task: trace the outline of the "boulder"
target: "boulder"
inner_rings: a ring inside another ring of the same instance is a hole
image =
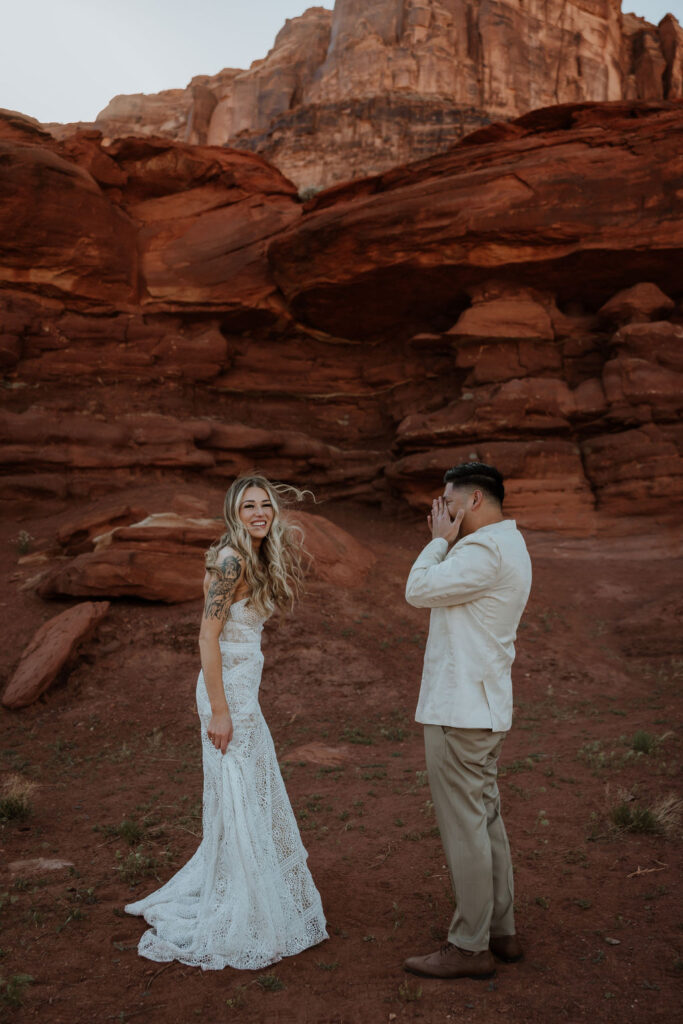
[[[477,439],[513,438],[531,434],[567,432],[570,426],[569,417],[574,414],[576,406],[572,391],[564,381],[551,378],[526,378],[506,381],[501,384],[464,391],[457,400],[437,412],[409,416],[398,426],[397,441],[401,447],[413,447],[426,444],[448,444],[458,440]]]
[[[636,323],[649,321],[658,316],[663,316],[675,309],[675,303],[655,284],[651,282],[642,282],[629,288],[621,290],[604,304],[599,311],[600,316],[606,320],[617,323]]]
[[[67,554],[77,554],[92,550],[94,537],[119,526],[139,521],[146,516],[146,511],[143,507],[126,504],[117,504],[103,507],[73,517],[62,523],[57,531],[57,540]]]
[[[134,301],[137,285],[137,232],[133,221],[103,193],[96,181],[86,170],[55,152],[39,138],[34,144],[0,141],[0,280],[10,286],[34,288],[69,297],[125,305]]]
[[[551,317],[546,306],[528,289],[517,291],[502,289],[503,293],[489,297],[487,289],[482,289],[483,294],[477,296],[472,306],[463,312],[456,323],[448,332],[456,342],[483,339],[550,341],[555,338]]]
[[[593,436],[581,444],[586,475],[597,497],[598,510],[616,516],[669,517],[674,521],[680,520],[680,504],[683,497],[683,428],[679,425],[646,424],[639,428]]]
[[[2,702],[5,707],[13,709],[28,706],[47,690],[57,677],[68,672],[72,666],[80,646],[92,636],[101,620],[108,612],[109,602],[92,602],[88,601],[77,605],[50,619],[39,628],[22,654],[19,664],[3,693]]]
[[[201,598],[204,574],[203,552],[223,533],[220,519],[193,518],[172,513],[155,513],[136,523],[115,527],[93,538],[94,550],[84,553],[57,567],[41,580],[37,590],[42,596],[133,597],[150,601],[177,603]],[[369,568],[374,564],[375,556],[341,528],[322,517],[300,512],[292,512],[287,515],[303,531],[305,549],[312,559],[312,571],[316,577],[343,587],[351,587],[361,582]]]
[[[623,355],[605,362],[602,378],[605,394],[610,407],[609,418],[623,418],[627,420],[669,420],[677,418],[683,408],[683,374],[640,358]]]
[[[665,321],[648,323],[634,323],[623,326],[617,331],[612,340],[612,344],[619,352],[657,364],[678,372],[683,372],[683,326]]]
[[[224,149],[173,144],[157,139],[125,139],[109,145],[107,152],[128,177],[123,200],[132,217],[140,224],[139,247],[142,274],[147,293],[142,300],[147,308],[171,310],[207,306],[233,313],[242,313],[248,309],[260,309],[265,320],[274,320],[283,311],[265,256],[266,247],[273,235],[290,226],[302,215],[293,185],[258,156]]]
[[[299,511],[287,513],[288,519],[302,529],[305,549],[312,559],[312,572],[318,578],[341,588],[353,587],[361,583],[376,561],[376,557],[371,550],[358,542],[346,531],[322,516],[314,515]]]
[[[97,598],[131,597],[144,600],[168,603],[179,603],[202,597],[203,561],[200,553],[194,548],[159,539],[155,541],[151,540],[139,544],[131,540],[130,544],[117,543],[101,547],[97,551],[81,554],[48,574],[39,584],[38,592],[42,597],[75,596]]]

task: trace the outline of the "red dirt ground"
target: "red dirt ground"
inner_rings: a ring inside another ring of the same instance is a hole
[[[256,974],[152,964],[135,953],[143,923],[122,913],[123,904],[155,888],[190,856],[198,842],[202,768],[194,701],[200,604],[166,606],[118,601],[65,684],[54,687],[41,702],[20,712],[1,711],[2,771],[18,773],[36,782],[31,818],[0,825],[0,976],[31,975],[17,1008],[0,1002],[9,1020],[71,1024],[118,1021],[182,1024],[239,1021],[308,1024],[361,1024],[392,1021],[555,1022],[671,1022],[679,1005],[683,936],[676,884],[681,859],[676,835],[619,832],[610,827],[609,810],[631,794],[627,807],[648,806],[676,791],[678,692],[683,667],[680,639],[680,558],[667,534],[577,540],[527,533],[536,576],[519,639],[515,678],[516,715],[502,758],[501,792],[515,863],[518,928],[528,954],[520,965],[501,965],[493,981],[437,982],[403,975],[402,958],[434,948],[443,940],[453,904],[425,781],[421,731],[413,721],[428,615],[404,604],[403,586],[410,563],[427,537],[422,523],[337,504],[322,511],[377,551],[377,568],[361,587],[343,592],[315,582],[294,616],[266,627],[262,699],[329,922],[330,941]],[[61,609],[20,588],[36,567],[18,563],[12,540],[24,528],[40,543],[52,542],[60,522],[75,511],[44,507],[5,521],[0,536],[4,590],[0,628],[0,668],[6,678],[38,625]],[[72,870],[9,873],[10,861],[55,856],[74,862]],[[131,885],[118,870],[137,848],[154,873]],[[637,753],[629,743],[638,729],[659,738],[652,753]],[[132,847],[118,828],[125,820],[138,823]]]

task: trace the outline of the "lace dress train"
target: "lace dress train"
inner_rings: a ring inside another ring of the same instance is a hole
[[[263,662],[260,640],[264,620],[243,601],[233,604],[220,640],[223,668],[223,682],[235,730],[225,756],[215,749],[205,733],[212,712],[201,671],[197,686],[197,704],[202,727],[204,781],[202,842],[193,857],[158,891],[125,907],[126,912],[143,917],[152,927],[142,935],[138,948],[140,955],[159,962],[175,960],[206,969],[238,968],[259,969],[316,944],[328,937],[320,897],[306,863],[307,857],[278,765],[272,739],[257,700]]]

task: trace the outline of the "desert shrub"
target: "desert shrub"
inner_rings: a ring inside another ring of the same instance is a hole
[[[32,811],[32,804],[31,799],[36,787],[34,783],[17,774],[9,774],[3,781],[0,791],[0,821],[8,821],[12,820],[21,821],[26,820]]]

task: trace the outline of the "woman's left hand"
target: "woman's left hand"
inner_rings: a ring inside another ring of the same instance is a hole
[[[207,734],[209,739],[218,750],[224,755],[233,736],[233,725],[231,717],[228,711],[213,713],[207,729]]]

